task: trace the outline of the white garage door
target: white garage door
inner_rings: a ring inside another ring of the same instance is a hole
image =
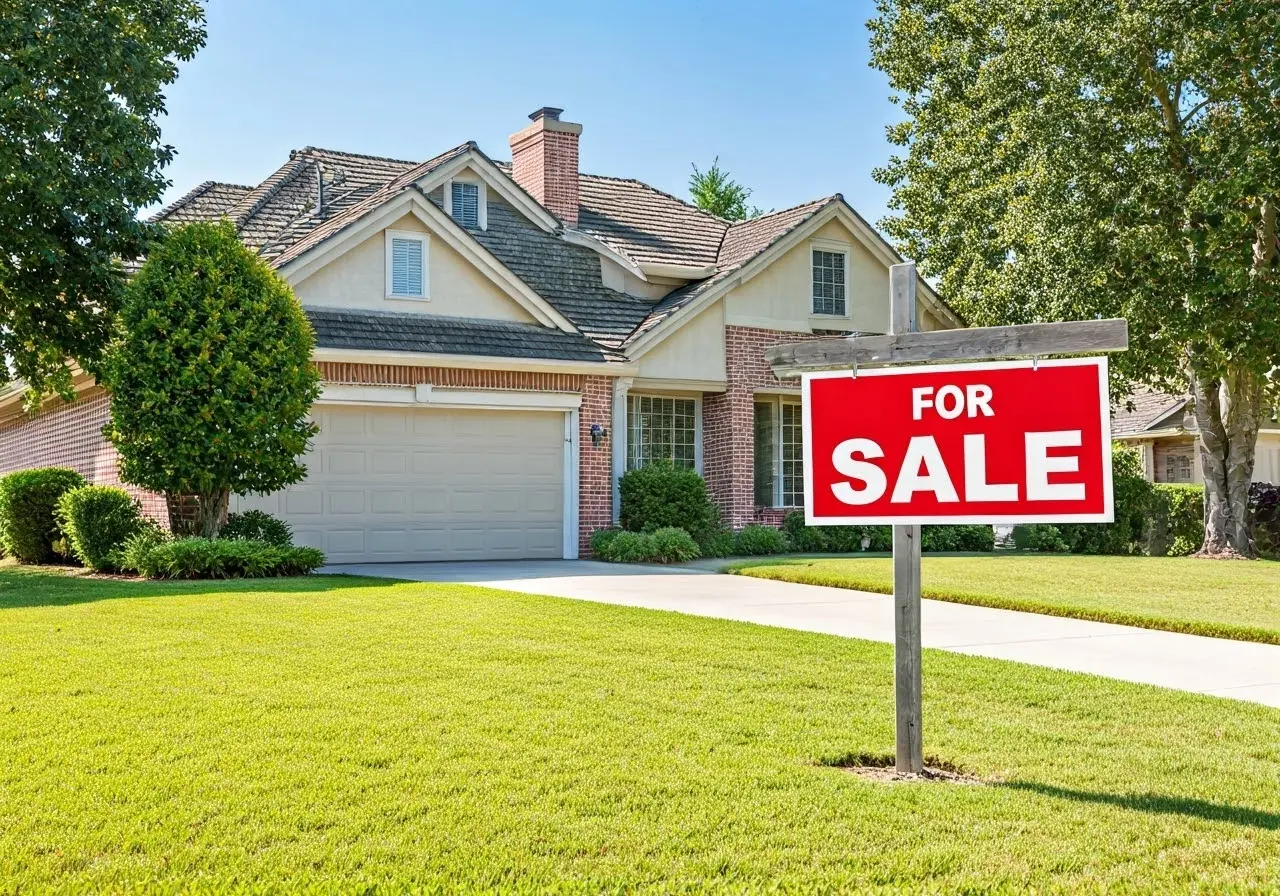
[[[238,499],[232,509],[258,507],[286,519],[293,526],[296,542],[322,548],[331,563],[358,562],[550,558],[563,557],[565,417],[563,412],[335,407],[318,407],[316,417],[321,429],[307,458],[308,476],[304,482],[271,496]]]

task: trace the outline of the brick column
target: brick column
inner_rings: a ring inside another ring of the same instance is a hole
[[[612,432],[596,446],[590,437],[593,423],[605,429],[611,429],[613,388],[612,377],[588,376],[583,380],[581,405],[579,415],[579,555],[584,558],[590,556],[589,536],[596,530],[609,527],[612,522]]]

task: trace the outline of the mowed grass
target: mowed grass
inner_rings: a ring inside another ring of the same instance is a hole
[[[1184,558],[1074,556],[1030,554],[997,554],[960,556],[924,556],[922,563],[922,593],[927,598],[1228,638],[1280,644],[1280,563],[1272,561],[1219,561]],[[756,577],[892,594],[892,559],[882,556],[866,557],[768,559],[735,563],[730,571]]]
[[[989,780],[985,786],[873,783],[820,762],[852,753],[887,754],[893,743],[891,647],[879,644],[674,614],[471,588],[324,577],[266,582],[164,584],[89,580],[0,568],[0,890],[399,891],[404,889],[658,892],[779,890],[1273,892],[1280,886],[1280,710],[930,650],[924,655],[925,752]]]

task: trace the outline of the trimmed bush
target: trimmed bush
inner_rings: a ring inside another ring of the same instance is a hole
[[[967,552],[990,553],[994,551],[995,539],[994,528],[989,525],[931,525],[922,527],[921,548],[923,552]]]
[[[281,547],[292,546],[292,530],[288,523],[260,510],[253,509],[240,513],[230,514],[219,532],[219,537],[228,539],[257,540]]]
[[[1086,554],[1124,555],[1142,552],[1150,536],[1150,525],[1156,502],[1155,487],[1144,477],[1140,451],[1114,442],[1112,448],[1112,467],[1115,522],[1107,524],[1065,524],[1057,526],[1071,553]]]
[[[1015,547],[1020,550],[1051,553],[1060,553],[1068,551],[1068,545],[1057,526],[1050,524],[1026,524],[1013,527],[1013,537]]]
[[[3,552],[23,563],[47,563],[55,558],[54,543],[64,538],[55,514],[58,501],[65,492],[86,485],[83,477],[72,469],[48,467],[17,471],[0,478],[0,534],[3,538]]]
[[[711,536],[719,525],[719,513],[708,494],[704,480],[693,470],[675,467],[668,462],[657,462],[624,473],[620,481],[620,520],[622,528],[631,532],[651,532],[668,527],[682,528],[697,541]]]
[[[735,554],[743,556],[759,556],[786,553],[790,548],[787,538],[783,532],[770,526],[754,524],[743,528],[735,537]]]
[[[699,548],[687,531],[676,527],[665,527],[651,532],[634,532],[622,530],[602,530],[594,534],[591,543],[599,558],[608,562],[629,563],[673,563],[690,561],[700,556]]]
[[[57,503],[55,516],[68,541],[71,552],[81,563],[97,571],[111,571],[118,568],[115,561],[117,553],[126,540],[142,527],[142,518],[138,502],[122,489],[108,486],[88,485],[64,492]]]
[[[317,549],[308,547],[282,547],[262,541],[242,539],[210,539],[191,537],[167,541],[154,545],[137,558],[137,570],[148,578],[189,579],[259,578],[304,575],[325,564],[324,554]]]
[[[1157,556],[1185,556],[1196,552],[1202,546],[1204,539],[1204,492],[1202,486],[1181,484],[1157,484],[1154,488],[1154,498],[1150,514],[1150,525],[1149,552]]]
[[[864,551],[862,541],[865,536],[869,541],[865,550],[871,552],[887,552],[892,550],[892,529],[888,526],[855,525],[849,526],[806,526],[803,512],[793,511],[785,516],[781,527],[790,542],[791,550],[807,553],[859,553]]]
[[[152,519],[144,518],[136,532],[124,540],[111,561],[116,568],[123,571],[140,573],[146,561],[146,557],[153,548],[171,541],[173,536]]]
[[[1273,558],[1280,558],[1280,487],[1266,483],[1255,483],[1250,487],[1249,504],[1249,514],[1251,533],[1257,553],[1262,557]]]
[[[732,556],[736,545],[734,534],[731,530],[724,528],[718,528],[711,533],[698,543],[700,556],[716,558]]]

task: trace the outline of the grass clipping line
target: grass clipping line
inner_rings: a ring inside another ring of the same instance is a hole
[[[1022,599],[959,591],[926,586],[922,587],[922,598],[969,605],[1033,613],[1225,639],[1280,645],[1280,633],[1257,627],[1200,621],[1178,620],[1121,611],[1063,606]],[[892,585],[870,580],[853,578],[846,575],[834,576],[808,566],[792,565],[760,565],[724,569],[730,574],[794,583],[832,587],[891,595]]]

